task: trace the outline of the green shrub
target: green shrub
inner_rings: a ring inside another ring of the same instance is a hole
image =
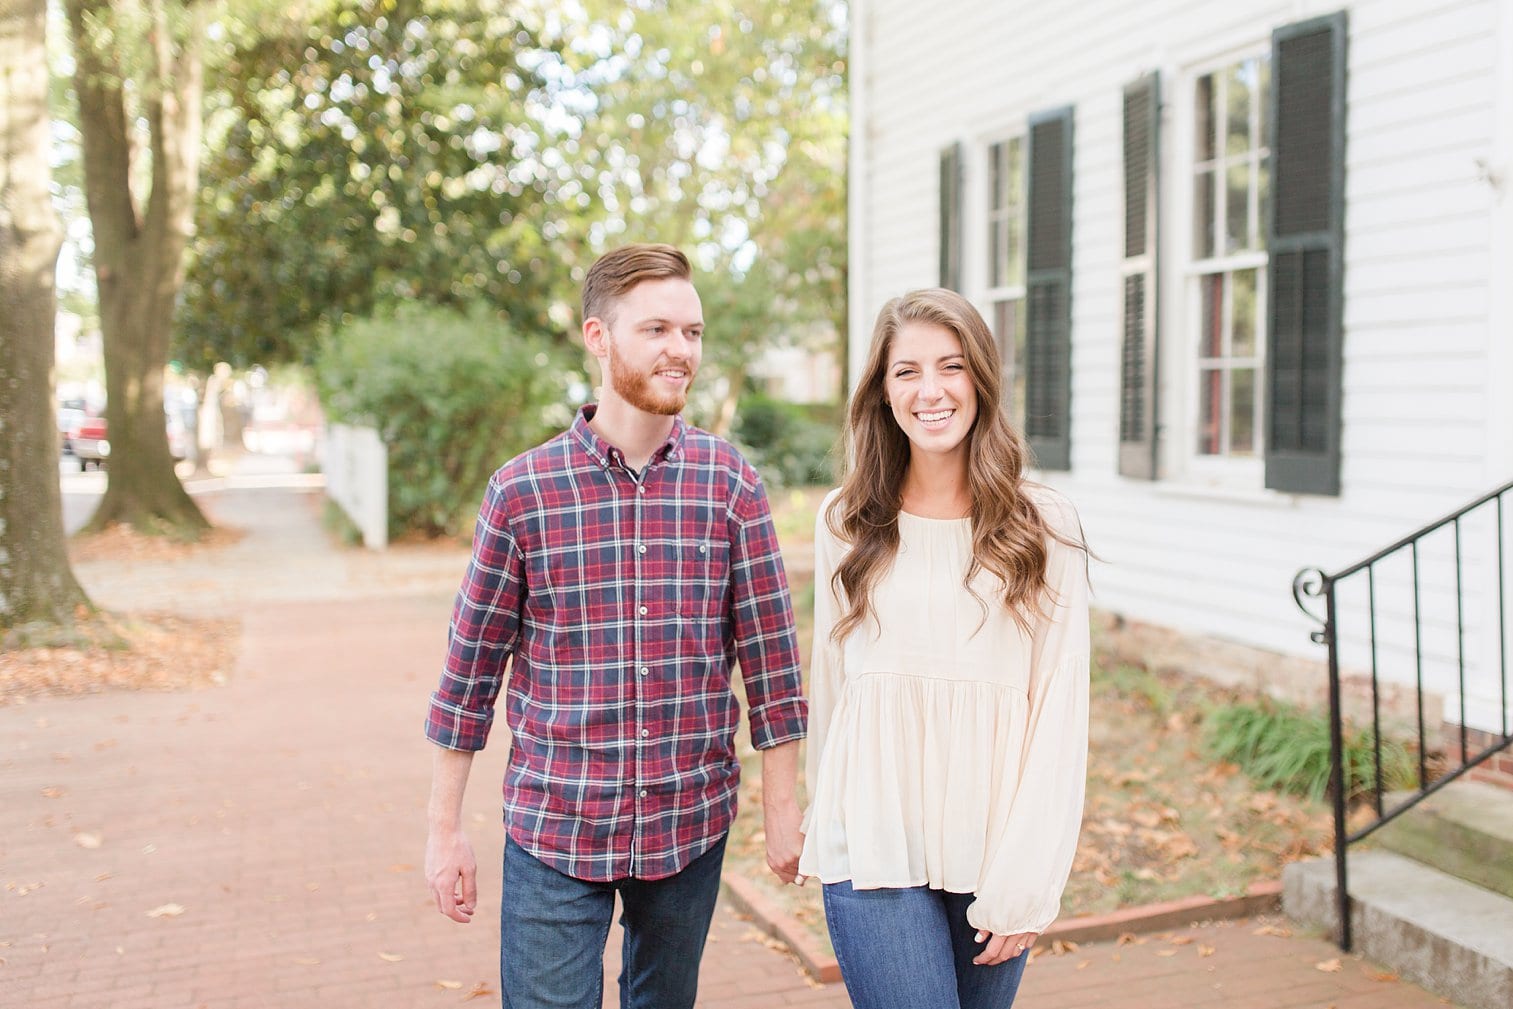
[[[316,360],[316,376],[327,417],[337,422],[377,427],[389,453],[389,527],[391,538],[410,531],[430,535],[459,535],[470,530],[490,474],[506,461],[565,427],[573,417],[567,389],[582,378],[575,355],[544,338],[518,335],[486,308],[476,307],[466,313],[409,303],[394,311],[345,325],[324,342]]]
[[[733,439],[766,482],[774,486],[797,486],[828,485],[835,481],[834,455],[840,434],[840,425],[835,406],[810,406],[792,403],[762,395],[749,395],[740,400],[732,432]]]
[[[1265,702],[1258,704],[1233,704],[1213,710],[1205,719],[1205,742],[1212,756],[1237,764],[1260,786],[1302,794],[1319,801],[1329,793],[1330,763],[1329,719],[1326,714]],[[1346,726],[1344,736],[1344,765],[1347,797],[1352,797],[1375,790],[1374,733]],[[1382,741],[1382,777],[1386,790],[1416,787],[1416,758],[1413,749],[1401,742],[1386,737]]]

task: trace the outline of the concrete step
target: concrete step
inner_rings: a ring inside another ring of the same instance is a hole
[[[1393,852],[1382,850],[1351,850],[1348,865],[1354,950],[1468,1009],[1509,1009],[1513,1004],[1513,899],[1487,890]],[[1284,911],[1293,919],[1337,934],[1337,905],[1333,857],[1290,864],[1284,871]]]
[[[1480,782],[1457,781],[1377,831],[1370,840],[1376,844],[1497,893],[1513,897],[1513,792]],[[1388,797],[1387,808],[1392,809],[1394,797]]]

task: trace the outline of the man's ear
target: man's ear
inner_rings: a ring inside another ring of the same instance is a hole
[[[609,338],[608,328],[603,319],[595,315],[584,320],[581,332],[586,349],[595,357],[601,359],[605,358],[608,353],[607,345]]]

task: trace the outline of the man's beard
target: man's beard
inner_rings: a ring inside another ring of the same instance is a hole
[[[667,362],[660,362],[653,371],[669,367],[678,367],[688,372],[688,380],[682,392],[667,392],[660,395],[654,388],[655,375],[636,372],[627,366],[611,351],[609,357],[611,385],[617,394],[635,408],[656,415],[671,416],[679,414],[685,407],[695,372],[691,364],[671,364]]]

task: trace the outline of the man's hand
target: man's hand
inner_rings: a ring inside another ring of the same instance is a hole
[[[804,836],[800,833],[802,817],[796,797],[798,741],[791,741],[762,751],[762,790],[767,859],[769,867],[785,883],[795,883]]]
[[[1029,932],[1010,935],[995,935],[984,930],[979,930],[976,935],[977,942],[986,942],[985,948],[973,959],[973,963],[979,965],[993,965],[1002,963],[1028,953],[1038,937],[1037,933]]]
[[[465,835],[459,832],[433,830],[428,833],[425,858],[425,873],[427,882],[439,912],[457,922],[469,923],[477,905],[477,866],[473,850]]]

